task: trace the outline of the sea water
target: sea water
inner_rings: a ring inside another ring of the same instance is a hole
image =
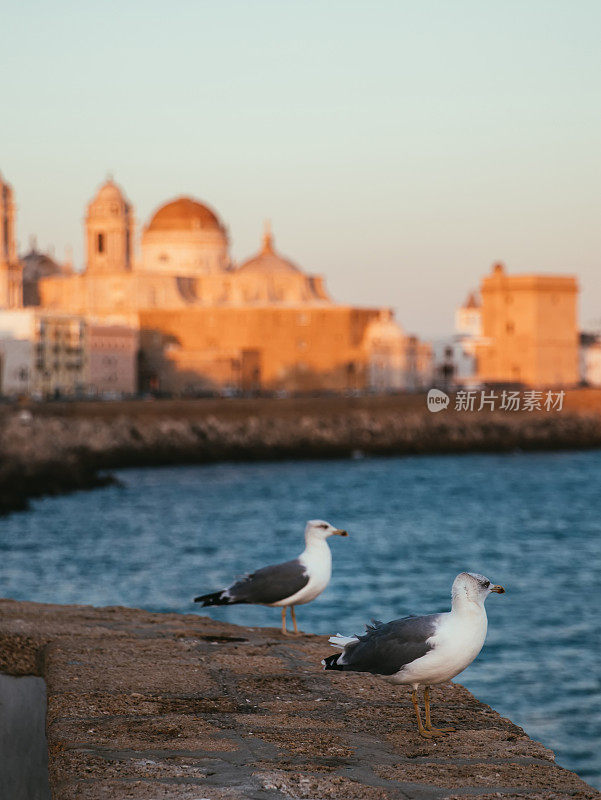
[[[533,454],[436,456],[212,465],[125,470],[118,473],[122,486],[35,501],[31,511],[0,519],[0,596],[44,602],[134,606],[156,611],[196,612],[193,596],[226,586],[233,578],[261,566],[292,558],[302,551],[305,520],[319,517],[350,531],[349,539],[332,538],[333,578],[327,590],[314,602],[298,609],[299,624],[303,630],[324,634],[361,632],[369,618],[388,620],[410,613],[427,613],[449,609],[451,584],[458,571],[476,571],[505,586],[507,594],[488,597],[489,632],[485,648],[474,663],[457,680],[556,752],[558,761],[601,789],[601,679],[599,610],[601,546],[600,451]],[[202,610],[219,619],[250,626],[280,625],[278,609],[236,606]]]

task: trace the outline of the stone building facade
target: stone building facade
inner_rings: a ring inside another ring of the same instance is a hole
[[[22,284],[21,269],[17,255],[17,249],[15,235],[15,216],[16,212],[12,187],[6,182],[0,173],[0,308],[19,308],[22,304]]]
[[[0,309],[0,395],[14,397],[25,395],[37,397],[102,396],[120,396],[134,394],[137,388],[138,333],[136,326],[118,319],[96,319],[80,315],[49,311],[39,308]]]
[[[229,256],[229,237],[225,226],[213,209],[191,197],[179,197],[160,207],[142,229],[139,258],[135,250],[135,225],[133,207],[114,181],[106,181],[88,207],[86,218],[87,264],[83,273],[57,274],[41,278],[37,287],[42,308],[86,315],[122,314],[135,317],[140,330],[140,388],[180,393],[232,390],[334,391],[363,389],[386,390],[426,387],[430,379],[430,346],[402,332],[389,309],[340,306],[331,301],[322,276],[307,273],[276,250],[270,229],[266,228],[259,253],[237,266]]]
[[[577,282],[575,277],[534,274],[507,275],[503,264],[495,264],[491,273],[483,279],[480,290],[481,300],[481,336],[476,348],[478,380],[483,383],[520,384],[535,387],[575,386],[579,381],[579,349],[577,315]]]

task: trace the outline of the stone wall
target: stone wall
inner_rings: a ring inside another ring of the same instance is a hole
[[[439,740],[423,740],[417,733],[408,690],[393,687],[369,674],[324,672],[319,662],[331,649],[325,637],[306,635],[285,639],[277,628],[249,629],[221,623],[202,616],[148,613],[131,609],[46,605],[0,600],[0,673],[42,676],[47,684],[47,732],[52,800],[225,800],[278,800],[294,798],[357,800],[458,800],[462,797],[542,800],[591,799],[601,795],[575,775],[555,764],[553,753],[527,736],[525,732],[473,697],[463,686],[451,682],[433,690],[433,722],[454,724],[458,731]]]

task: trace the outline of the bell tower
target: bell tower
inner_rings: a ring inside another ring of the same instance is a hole
[[[22,272],[17,256],[14,232],[15,224],[15,206],[12,187],[0,177],[0,308],[22,308]]]
[[[135,223],[133,209],[118,186],[109,178],[88,206],[86,221],[87,259],[87,273],[102,273],[130,271],[133,267],[133,247]]]

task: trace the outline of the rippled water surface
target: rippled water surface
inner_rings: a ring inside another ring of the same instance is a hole
[[[295,556],[301,551],[304,520],[320,517],[351,531],[350,539],[333,538],[334,573],[330,586],[318,600],[297,610],[301,628],[318,633],[357,633],[371,616],[386,620],[403,615],[448,609],[451,580],[461,570],[479,571],[505,586],[508,594],[488,598],[489,636],[480,657],[457,680],[558,753],[558,761],[601,789],[601,684],[599,604],[601,452],[454,456],[219,465],[122,471],[123,486],[38,501],[32,511],[0,520],[0,596],[59,603],[122,604],[160,611],[192,612],[194,594],[223,587],[231,578],[253,568]],[[206,610],[218,618],[246,625],[279,625],[279,609],[238,606]]]

